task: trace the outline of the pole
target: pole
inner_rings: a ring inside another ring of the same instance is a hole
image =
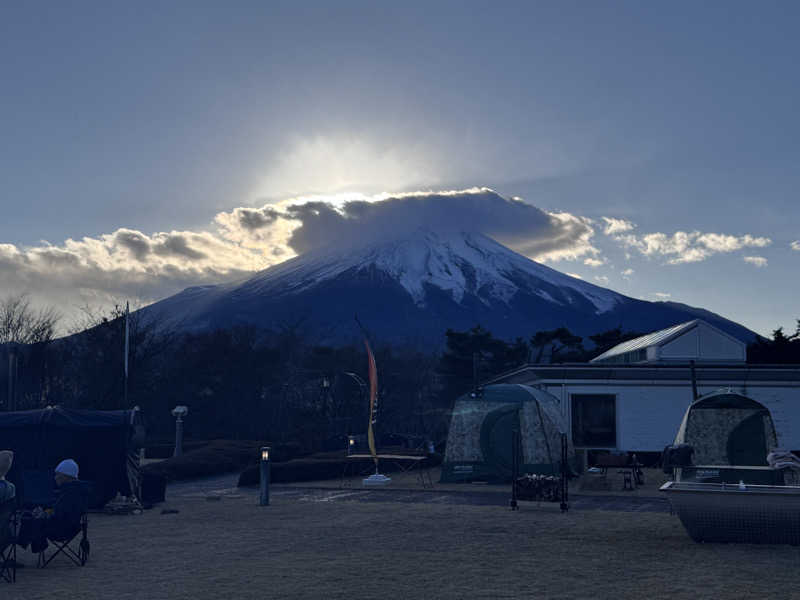
[[[518,510],[517,493],[517,484],[519,465],[520,432],[515,429],[512,432],[512,482],[511,480],[512,490],[510,504],[511,511]]]
[[[128,405],[128,385],[129,367],[128,363],[129,359],[129,303],[126,301],[125,323],[124,340],[124,401],[123,405],[126,409]]]
[[[477,397],[478,387],[478,364],[479,356],[477,352],[473,352],[473,394]]]
[[[6,411],[13,411],[14,373],[14,356],[11,344],[9,344],[8,349],[8,389]]]
[[[695,367],[695,361],[691,359],[690,363],[691,379],[692,385],[693,401],[697,400],[699,396],[698,397],[697,381]]]
[[[260,489],[259,506],[268,506],[270,503],[269,493],[270,477],[270,472],[269,447],[262,447],[261,450],[260,473]]]
[[[569,511],[569,485],[568,478],[569,472],[568,457],[568,447],[567,434],[562,432],[561,437],[561,448],[562,452],[561,467],[561,499],[560,508],[562,513]]]
[[[181,456],[182,454],[183,425],[183,419],[179,414],[176,418],[175,448],[173,456]]]

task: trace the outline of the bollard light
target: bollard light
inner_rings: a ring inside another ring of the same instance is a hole
[[[352,436],[348,436],[348,440],[347,453],[348,455],[352,454],[355,449],[356,443],[355,436],[350,435]]]
[[[172,409],[171,414],[176,418],[175,440],[175,444],[173,456],[180,456],[184,453],[182,452],[183,432],[183,419],[189,412],[188,407],[184,405],[178,405]]]
[[[270,468],[270,447],[262,447],[261,450],[260,473],[260,495],[259,504],[262,506],[269,506],[269,500]]]

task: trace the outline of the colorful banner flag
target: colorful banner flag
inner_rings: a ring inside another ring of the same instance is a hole
[[[378,460],[375,441],[374,426],[377,421],[378,399],[378,387],[377,370],[375,358],[370,346],[366,331],[356,316],[356,321],[361,329],[368,358],[369,396],[370,403],[369,408],[368,441],[369,448],[377,469]]]

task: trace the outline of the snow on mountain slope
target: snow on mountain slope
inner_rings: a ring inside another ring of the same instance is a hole
[[[144,309],[164,322],[185,330],[203,330],[249,324],[273,331],[289,323],[303,322],[306,333],[321,343],[349,343],[357,333],[353,324],[353,313],[362,317],[379,339],[430,348],[443,343],[445,329],[463,330],[479,324],[503,338],[531,335],[537,331],[565,326],[580,335],[589,335],[616,327],[642,332],[660,329],[695,318],[697,309],[675,304],[656,303],[633,299],[564,274],[518,254],[482,234],[463,232],[440,233],[421,229],[407,235],[372,243],[347,242],[296,257],[238,282],[190,288]],[[755,334],[733,322],[708,312],[708,321],[746,342]]]
[[[507,303],[521,290],[536,294],[553,303],[569,304],[573,297],[570,293],[563,299],[556,298],[538,285],[542,282],[577,292],[594,305],[598,314],[612,310],[623,297],[618,294],[561,273],[518,254],[484,235],[475,233],[438,234],[428,230],[419,230],[408,237],[364,247],[352,247],[342,250],[326,250],[295,258],[266,270],[247,281],[237,291],[237,295],[284,295],[295,294],[354,269],[361,270],[372,267],[399,283],[411,296],[417,306],[426,306],[426,286],[433,286],[450,294],[455,303],[461,303],[466,295],[474,295],[487,306],[496,301]]]

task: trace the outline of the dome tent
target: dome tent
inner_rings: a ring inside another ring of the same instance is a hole
[[[713,483],[737,483],[742,480],[745,484],[783,485],[783,472],[768,466],[767,455],[777,447],[777,436],[769,409],[748,397],[730,390],[720,390],[703,396],[693,402],[687,410],[675,439],[675,444],[686,444],[692,448],[692,465],[676,468],[676,481],[693,481]]]
[[[544,391],[520,384],[498,384],[486,386],[478,395],[466,394],[457,399],[452,413],[441,477],[441,482],[480,481],[510,481],[512,474],[512,430],[519,430],[521,443],[521,473],[556,475],[560,472],[561,434],[567,431],[558,399]]]
[[[675,439],[675,444],[683,443],[691,445],[694,450],[693,462],[698,465],[743,466],[767,466],[766,458],[768,453],[777,446],[777,438],[773,421],[768,409],[761,404],[745,396],[730,390],[721,390],[703,396],[692,403],[687,410]]]

